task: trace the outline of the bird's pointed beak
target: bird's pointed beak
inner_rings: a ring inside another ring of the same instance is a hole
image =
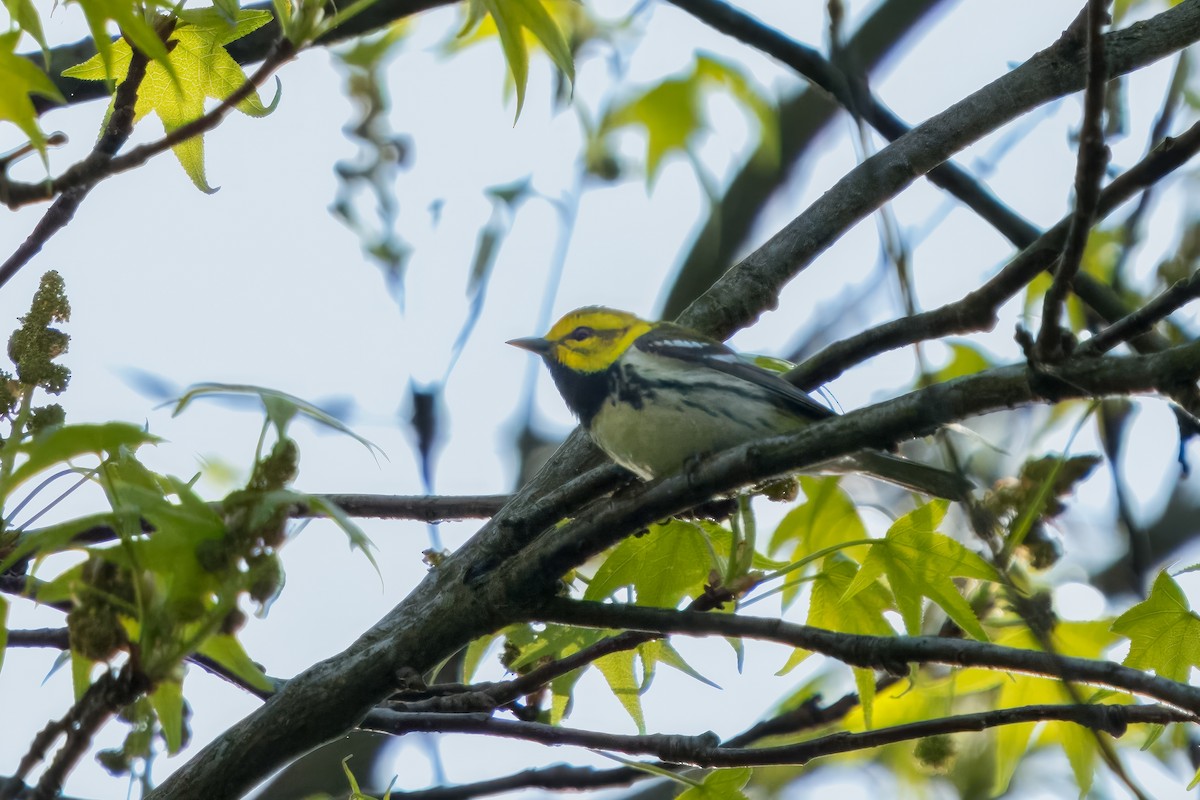
[[[548,353],[553,345],[551,341],[541,337],[527,337],[508,340],[507,344],[544,356]]]

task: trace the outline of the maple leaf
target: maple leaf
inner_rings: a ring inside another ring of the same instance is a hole
[[[987,636],[974,613],[950,578],[961,577],[990,581],[998,581],[997,571],[980,557],[952,539],[935,531],[948,509],[946,501],[937,501],[918,508],[896,521],[883,539],[872,545],[870,554],[841,599],[845,603],[872,585],[879,576],[886,574],[907,632],[911,635],[919,635],[921,619],[921,599],[926,596],[939,606],[965,631],[979,640],[987,641]]]
[[[586,600],[604,600],[620,587],[631,586],[635,589],[638,605],[674,608],[684,596],[699,596],[713,567],[712,550],[699,526],[685,521],[673,520],[664,524],[655,525],[644,535],[625,539],[611,553],[597,571],[585,593]]]
[[[869,586],[857,592],[848,600],[842,599],[859,570],[857,565],[844,556],[837,554],[825,558],[823,570],[814,579],[808,619],[808,625],[844,633],[880,636],[893,636],[894,632],[883,613],[893,607],[892,596],[879,581],[872,581]],[[871,727],[875,690],[875,674],[873,669],[854,667],[853,671],[866,726]]]
[[[32,145],[46,162],[46,140],[36,121],[36,114],[30,95],[35,93],[61,102],[64,98],[48,76],[31,61],[15,53],[15,48],[21,35],[19,30],[0,35],[0,75],[5,76],[0,82],[0,120],[12,121],[28,138]]]
[[[789,558],[794,562],[787,567],[788,572],[801,561],[810,560],[813,554],[848,543],[867,539],[867,532],[853,501],[840,487],[838,478],[801,476],[799,480],[806,499],[804,503],[791,510],[778,525],[771,538],[770,546],[772,553],[794,540],[794,549]],[[869,552],[869,545],[857,545],[841,551],[861,562]],[[800,587],[797,583],[783,588],[783,601],[785,608],[797,598]]]
[[[600,131],[605,134],[629,126],[642,126],[647,138],[646,171],[648,184],[653,185],[666,156],[674,152],[692,156],[695,137],[712,128],[703,111],[707,93],[714,88],[724,90],[757,120],[762,142],[754,156],[763,167],[773,166],[778,160],[778,121],[772,105],[747,77],[736,69],[711,56],[699,56],[690,74],[679,77],[662,80],[639,95],[615,106],[604,116]]]
[[[225,50],[224,45],[243,37],[271,20],[270,12],[246,10],[239,11],[232,25],[216,7],[180,12],[179,22],[170,38],[176,43],[169,56],[169,67],[157,61],[150,64],[139,90],[135,110],[135,122],[152,112],[160,118],[166,131],[170,133],[205,114],[205,99],[223,100],[244,84],[246,77],[241,68]],[[206,192],[216,191],[207,184],[204,168],[203,137],[195,136],[173,147],[174,152],[184,170],[199,189]],[[110,72],[98,54],[87,61],[65,71],[64,75],[86,80],[105,80]],[[132,54],[129,44],[121,40],[112,46],[112,72],[122,78],[127,73]],[[260,117],[270,113],[278,99],[278,95],[269,107],[265,107],[255,91],[237,105],[238,110],[252,117]]]
[[[124,37],[128,37],[145,55],[157,63],[164,66],[168,74],[173,74],[171,66],[168,62],[168,49],[151,23],[147,21],[142,5],[128,0],[76,0],[82,9],[97,49],[97,58],[104,71],[103,80],[116,81],[124,77],[128,61],[118,70],[117,54],[122,46],[128,51],[129,46]],[[111,40],[108,22],[114,22],[124,36],[115,43]],[[164,4],[163,8],[170,8],[170,4]]]
[[[679,795],[677,800],[747,800],[747,795],[743,790],[751,778],[752,768],[742,767],[738,768],[721,769],[710,772],[700,781],[695,783]]]
[[[1019,764],[1033,742],[1040,746],[1056,744],[1063,748],[1081,791],[1085,795],[1090,786],[1098,753],[1096,739],[1093,733],[1073,723],[1060,721],[1045,721],[1001,726],[995,733],[995,769],[992,791],[997,797],[1006,791]],[[995,708],[1011,708],[1033,704],[1072,705],[1077,699],[1059,679],[981,669],[965,669],[956,674],[955,684],[959,692],[997,691]],[[1115,639],[1106,620],[1059,622],[1050,635],[1051,649],[1061,655],[1098,660]],[[1039,640],[1024,625],[1002,629],[996,636],[996,643],[1004,646],[1041,651]],[[1127,703],[1133,701],[1128,694],[1104,693],[1106,702]],[[1080,687],[1085,702],[1099,702],[1099,697]]]
[[[1125,612],[1112,625],[1113,632],[1130,639],[1130,650],[1124,661],[1126,666],[1142,670],[1153,669],[1159,676],[1177,681],[1187,681],[1192,667],[1200,666],[1200,618],[1191,609],[1181,588],[1165,571],[1156,578],[1148,598]]]
[[[516,118],[519,118],[523,105],[528,77],[529,58],[525,32],[541,45],[559,70],[573,83],[575,75],[573,57],[570,47],[552,14],[541,0],[468,0],[467,17],[458,34],[460,39],[477,28],[485,16],[490,16],[501,44],[516,91],[517,99]]]

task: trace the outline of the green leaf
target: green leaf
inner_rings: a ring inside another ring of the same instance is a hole
[[[701,112],[701,100],[694,75],[684,78],[664,80],[628,102],[616,106],[606,117],[602,125],[605,130],[615,130],[626,127],[639,126],[644,129],[647,139],[646,163],[647,183],[653,186],[666,156],[674,152],[687,154],[693,137],[706,128]]]
[[[525,668],[547,659],[558,659],[568,656],[614,632],[579,628],[559,625],[547,625],[544,630],[535,633],[526,625],[512,625],[506,632],[506,647],[519,647],[519,654],[508,663],[508,668],[515,672],[523,672]],[[584,667],[570,672],[551,681],[551,701],[550,724],[559,724],[570,712],[573,700],[572,696],[573,688],[588,667]]]
[[[718,769],[707,774],[699,785],[692,786],[678,795],[677,800],[747,800],[747,795],[742,791],[749,781],[753,771],[751,767]]]
[[[471,641],[464,652],[462,669],[464,681],[471,682],[474,678],[482,660],[496,640],[507,634],[508,628],[493,634],[487,634]]]
[[[754,117],[759,127],[760,143],[754,155],[759,167],[771,171],[778,167],[780,156],[780,141],[778,116],[774,106],[746,75],[734,66],[709,55],[702,55],[697,58],[696,69],[697,75],[711,84],[726,89],[734,99]]]
[[[225,634],[219,634],[210,637],[204,641],[198,649],[200,654],[211,658],[239,678],[255,688],[267,692],[274,692],[277,688],[256,663],[252,661],[240,643],[235,637]]]
[[[268,11],[243,10],[237,13],[235,24],[230,25],[220,10],[210,7],[179,12],[179,22],[169,39],[175,43],[168,60],[157,59],[149,65],[139,88],[134,117],[137,122],[153,111],[160,119],[169,133],[204,115],[206,98],[223,100],[244,84],[247,78],[240,67],[228,54],[223,46],[252,32],[272,19]],[[111,45],[111,58],[105,58],[102,53],[77,66],[64,71],[64,75],[85,80],[103,80],[115,75],[122,79],[127,73],[132,53],[129,43],[122,40]],[[213,191],[205,178],[203,138],[196,135],[172,148],[181,165],[197,187],[206,192]],[[270,107],[264,106],[256,91],[236,105],[241,112],[253,117],[261,117],[273,110],[277,97]]]
[[[934,501],[911,512],[892,525],[884,539],[873,545],[861,568],[841,598],[844,603],[871,587],[879,576],[886,574],[894,597],[909,635],[917,635],[920,631],[922,598],[927,597],[939,606],[967,633],[986,642],[987,636],[972,610],[951,579],[956,576],[996,582],[999,576],[989,564],[954,540],[936,531],[948,507],[947,501]]]
[[[116,518],[114,514],[107,512],[69,520],[60,524],[23,533],[19,537],[16,544],[3,560],[0,560],[0,574],[9,569],[19,560],[32,553],[36,553],[38,558],[73,549],[82,549],[83,545],[74,543],[75,538],[84,531],[101,526],[116,527]]]
[[[469,0],[467,20],[458,35],[463,37],[481,21],[485,13],[490,15],[496,27],[517,94],[516,118],[519,118],[523,106],[528,76],[528,47],[524,35],[526,30],[541,45],[557,67],[573,84],[574,78],[574,64],[570,48],[558,25],[540,0]]]
[[[120,422],[100,424],[63,425],[48,430],[19,445],[18,452],[26,454],[27,458],[12,474],[6,485],[0,489],[0,497],[8,497],[13,489],[50,466],[66,462],[73,458],[87,454],[106,455],[117,455],[122,448],[135,449],[144,444],[156,444],[163,441],[137,426]]]
[[[551,624],[536,634],[531,642],[525,643],[510,633],[507,641],[520,647],[520,653],[509,665],[510,670],[517,672],[544,659],[558,659],[569,655],[611,633],[598,630]]]
[[[167,746],[168,754],[173,755],[179,752],[183,745],[183,700],[182,685],[180,681],[167,679],[160,681],[148,698],[158,718]]]
[[[994,362],[980,348],[973,344],[964,342],[947,342],[950,352],[950,356],[945,366],[935,372],[932,378],[933,382],[941,383],[955,378],[973,374],[983,371],[993,366]]]
[[[802,476],[799,479],[806,501],[787,513],[772,535],[770,545],[772,553],[792,544],[788,559],[794,563],[801,561],[814,553],[849,542],[867,539],[867,531],[852,500],[839,486],[838,478]],[[846,547],[844,554],[861,562],[869,553],[869,545]],[[796,584],[783,589],[783,601],[785,608],[795,601],[801,586]]]
[[[843,633],[878,636],[891,636],[895,633],[883,613],[894,608],[893,596],[878,580],[872,580],[847,598],[848,590],[860,571],[858,565],[843,556],[835,554],[825,558],[821,572],[814,579],[807,624],[812,626]]]
[[[642,645],[638,648],[644,663],[648,665],[660,662],[668,665],[702,683],[716,689],[721,689],[719,685],[704,676],[687,663],[673,646],[668,639],[656,639]]]
[[[382,572],[372,552],[374,545],[358,525],[338,506],[319,496],[285,490],[279,490],[263,496],[265,500],[287,506],[302,504],[332,521],[346,534],[352,550],[360,550],[383,580]]]
[[[356,797],[361,796],[361,789],[354,775],[348,766],[348,762],[352,757],[353,753],[343,758],[341,763],[344,773],[351,788],[352,796]]]
[[[170,76],[172,81],[176,81],[176,74],[168,59],[168,50],[159,35],[145,17],[141,3],[128,0],[77,0],[83,12],[98,52],[93,59],[102,69],[101,80],[114,81],[123,78],[127,69],[130,50],[126,37],[130,40],[148,57],[164,69],[164,74]],[[108,26],[110,20],[118,26],[123,35],[114,45]],[[120,64],[122,45],[125,51],[124,63]]]
[[[1003,726],[995,731],[995,772],[992,796],[1003,794],[1035,735],[1038,745],[1056,744],[1063,747],[1082,789],[1091,775],[1084,775],[1085,767],[1095,763],[1095,737],[1084,730],[1084,736],[1076,736],[1080,729],[1072,723],[1051,721],[1044,723],[1024,723]],[[998,691],[995,708],[1010,708],[1032,704],[1067,705],[1076,702],[1060,680],[1013,673],[1006,674],[988,670],[968,669],[958,672],[956,684],[960,692]],[[1102,621],[1062,622],[1056,625],[1049,641],[1053,651],[1062,655],[1093,659],[1100,658],[1115,640],[1107,622]],[[1003,646],[1035,650],[1043,650],[1037,639],[1025,626],[1013,626],[1001,630],[996,637],[996,643]],[[1116,697],[1118,702],[1126,703],[1132,700],[1127,694],[1109,693],[1103,699]],[[1096,702],[1100,696],[1093,696],[1088,702]]]
[[[894,636],[894,631],[884,616],[884,612],[894,608],[892,596],[882,584],[876,580],[846,600],[844,596],[859,570],[858,566],[843,556],[837,554],[825,558],[822,571],[814,579],[807,625],[844,633],[879,636]],[[871,728],[875,683],[874,670],[855,667],[853,671],[860,698],[866,727]]]
[[[774,108],[741,72],[709,56],[699,56],[690,73],[679,77],[662,80],[625,102],[615,104],[601,121],[600,132],[606,134],[631,126],[642,127],[647,137],[646,171],[648,184],[653,185],[666,156],[676,152],[690,157],[695,138],[710,127],[703,113],[706,93],[714,88],[725,90],[759,122],[761,142],[756,154],[769,166],[779,159],[778,124]]]
[[[62,95],[47,75],[34,63],[15,53],[15,48],[20,38],[20,31],[13,31],[0,35],[0,75],[4,76],[0,83],[0,120],[8,120],[18,127],[46,162],[46,138],[37,124],[35,110],[30,95],[37,94],[59,102],[64,102]]]
[[[206,396],[257,395],[263,403],[269,419],[278,426],[283,425],[278,432],[283,435],[287,423],[295,414],[299,414],[315,422],[352,438],[373,453],[385,454],[376,445],[359,435],[339,420],[313,404],[291,394],[263,387],[244,384],[203,383],[192,386],[176,401],[172,414],[176,416],[183,412],[195,399]]]
[[[551,693],[550,725],[559,725],[570,713],[573,706],[573,691],[575,686],[584,673],[586,669],[578,669],[552,680],[550,685]]]
[[[80,701],[91,684],[91,676],[93,668],[93,662],[72,649],[70,653],[73,693],[76,702]]]
[[[1159,676],[1177,681],[1187,681],[1192,667],[1200,666],[1200,618],[1192,611],[1185,595],[1179,586],[1165,571],[1157,576],[1148,598],[1122,614],[1112,625],[1112,631],[1130,640],[1130,650],[1123,663],[1127,666],[1143,670],[1154,670]]]
[[[604,600],[621,588],[632,585],[640,605],[674,608],[684,596],[696,597],[700,594],[714,566],[709,545],[699,526],[687,521],[672,520],[667,523],[652,525],[646,534],[625,539],[610,554],[597,571],[585,593],[585,600]]]
[[[13,21],[20,31],[28,34],[36,40],[43,53],[43,60],[48,70],[50,57],[48,41],[45,36],[39,15],[32,0],[4,0],[4,5]]]
[[[698,526],[706,536],[712,548],[720,563],[713,566],[723,570],[731,551],[733,535],[731,530],[710,520],[696,520],[689,522]],[[784,562],[769,558],[756,550],[752,557],[750,567],[754,570],[772,571],[779,570],[786,566]]]
[[[634,667],[635,651],[629,650],[611,653],[595,660],[593,664],[603,675],[614,695],[634,721],[641,736],[647,732],[640,697],[645,687],[636,679]]]

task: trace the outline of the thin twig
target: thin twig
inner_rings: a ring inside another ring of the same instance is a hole
[[[432,523],[468,519],[487,519],[496,513],[509,499],[509,495],[468,495],[458,496],[436,495],[414,495],[327,494],[315,496],[334,504],[350,517],[414,520]],[[292,516],[300,517],[321,516],[320,512],[301,506],[292,510]]]
[[[919,341],[942,337],[949,334],[989,330],[995,325],[997,309],[1024,287],[1035,276],[1053,264],[1064,242],[1072,215],[1068,215],[1029,245],[991,279],[959,300],[929,311],[887,322],[830,345],[790,371],[786,377],[801,388],[812,388],[837,377],[850,367],[875,355]],[[1138,163],[1115,179],[1101,192],[1097,208],[1097,217],[1103,217],[1192,158],[1200,149],[1200,122],[1180,136],[1163,142]]]
[[[853,666],[880,669],[895,675],[906,674],[909,663],[931,663],[1011,671],[1096,684],[1146,696],[1195,714],[1200,714],[1200,689],[1106,661],[1056,655],[1038,651],[1000,646],[985,642],[935,637],[885,637],[844,634],[775,619],[721,614],[705,614],[555,598],[548,601],[537,615],[541,621],[606,628],[616,627],[670,634],[735,636],[777,642],[819,653]]]
[[[1036,357],[1042,363],[1058,362],[1067,354],[1063,329],[1060,324],[1061,314],[1075,275],[1079,272],[1089,235],[1095,220],[1101,184],[1110,155],[1105,143],[1103,123],[1108,77],[1104,30],[1109,21],[1108,6],[1111,0],[1088,0],[1086,33],[1087,65],[1083,118],[1079,134],[1078,156],[1075,180],[1075,206],[1063,251],[1051,285],[1044,297],[1042,323],[1036,343]]]
[[[558,746],[570,746],[635,755],[651,755],[671,765],[687,765],[705,768],[784,765],[801,765],[820,757],[868,749],[904,741],[959,732],[974,732],[1014,724],[1051,721],[1070,722],[1117,738],[1124,734],[1129,724],[1164,724],[1200,721],[1196,714],[1160,705],[1092,704],[1043,704],[948,716],[854,733],[840,732],[796,744],[751,748],[718,746],[717,736],[711,732],[697,736],[653,734],[624,735],[497,718],[486,713],[468,714],[416,714],[382,711],[371,711],[363,722],[366,729],[398,735],[414,732],[473,733]]]
[[[489,710],[507,705],[520,698],[534,693],[556,679],[588,665],[607,655],[632,649],[661,637],[653,633],[626,631],[597,641],[569,655],[542,665],[512,680],[461,687],[451,694],[444,694],[419,701],[393,703],[388,707],[392,710],[406,712],[473,712]],[[699,612],[710,611],[733,599],[729,592],[721,589],[709,589],[689,604],[688,610]],[[445,690],[441,685],[435,684],[426,691]]]
[[[1155,324],[1183,306],[1200,296],[1200,271],[1187,278],[1180,280],[1153,299],[1132,313],[1110,325],[1085,342],[1078,350],[1080,355],[1099,355],[1152,329]]]
[[[66,776],[88,749],[95,734],[111,716],[134,700],[146,687],[145,682],[127,667],[119,673],[106,672],[90,685],[82,697],[60,720],[53,722],[37,736],[13,776],[0,791],[0,800],[13,800],[24,785],[24,781],[32,767],[44,758],[48,747],[61,735],[66,737],[64,742],[32,791],[26,795],[33,800],[50,800],[58,796]]]
[[[1179,54],[1171,81],[1158,114],[1151,128],[1147,150],[1151,151],[1167,138],[1178,109],[1187,88],[1190,62],[1187,49]],[[1125,285],[1124,274],[1126,265],[1141,236],[1141,222],[1151,205],[1154,194],[1154,186],[1149,186],[1142,193],[1136,205],[1123,222],[1122,227],[1121,248],[1112,270],[1111,284],[1116,291],[1121,292]]]
[[[171,131],[158,140],[134,148],[125,154],[103,161],[86,161],[74,166],[52,181],[33,184],[11,184],[6,202],[13,209],[78,189],[88,190],[104,179],[140,166],[152,158],[190,139],[203,134],[218,126],[238,104],[257,91],[275,71],[295,55],[295,48],[289,41],[279,41],[259,68],[228,96],[212,109],[196,119]],[[0,286],[12,276],[0,269]]]
[[[7,632],[7,647],[14,648],[49,648],[61,650],[69,649],[69,634],[67,628],[41,628],[43,629],[11,630]]]
[[[114,93],[113,108],[105,128],[93,149],[75,168],[82,172],[98,170],[110,163],[114,155],[127,140],[132,132],[135,109],[139,88],[145,76],[149,60],[139,49],[133,48],[126,76]],[[6,283],[43,248],[47,241],[68,224],[94,184],[81,183],[46,195],[43,199],[59,195],[27,238],[0,267],[0,287]],[[4,201],[11,208],[18,208],[17,198],[32,185],[43,191],[50,189],[47,183],[33,184],[18,184],[5,182]],[[163,26],[164,37],[170,33],[171,27]]]

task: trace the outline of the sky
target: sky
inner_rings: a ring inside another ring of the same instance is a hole
[[[493,213],[481,190],[528,177],[537,195],[520,206],[498,256],[482,315],[446,384],[443,411],[449,430],[437,460],[436,491],[448,494],[509,492],[515,475],[512,444],[527,376],[536,375],[536,421],[546,433],[565,434],[574,424],[551,385],[507,339],[543,332],[537,309],[556,254],[564,246],[566,267],[552,316],[586,304],[607,304],[652,317],[666,293],[663,289],[704,208],[703,191],[686,159],[669,159],[651,190],[637,177],[581,194],[577,223],[566,241],[554,202],[571,198],[581,140],[577,116],[553,107],[553,73],[546,57],[534,55],[524,111],[516,122],[499,47],[487,42],[448,56],[443,46],[461,20],[451,8],[420,17],[388,72],[392,127],[413,141],[412,166],[397,177],[401,234],[414,248],[400,303],[352,235],[327,211],[338,190],[333,165],[356,154],[342,130],[354,115],[338,70],[326,52],[308,52],[279,72],[283,94],[276,112],[262,120],[235,115],[205,139],[211,196],[196,190],[170,155],[98,185],[69,226],[0,293],[0,323],[15,325],[44,269],[61,271],[72,303],[71,386],[64,398],[69,420],[143,422],[168,441],[142,455],[157,470],[186,477],[208,468],[200,488],[216,497],[246,475],[262,418],[253,412],[202,402],[175,419],[134,375],[150,375],[175,388],[208,381],[265,385],[317,401],[353,399],[352,427],[387,453],[380,459],[349,438],[298,427],[303,464],[297,486],[305,491],[420,494],[423,490],[404,421],[407,385],[440,378],[467,309],[465,287],[477,232]],[[242,635],[247,649],[273,675],[288,676],[345,647],[401,599],[424,572],[425,525],[368,522],[382,576],[328,523],[308,524],[283,550],[288,584],[265,620],[252,620]],[[1077,12],[1078,3],[1055,0],[952,3],[873,83],[877,96],[910,123],[925,119],[1049,45]],[[604,0],[593,5],[608,20],[635,12],[642,42],[580,61],[573,101],[595,114],[605,98],[689,69],[696,52],[712,53],[742,65],[771,97],[797,90],[789,71],[702,26],[671,6]],[[985,174],[997,195],[1039,226],[1049,226],[1069,210],[1074,166],[1070,133],[1079,122],[1080,100],[1071,98],[1042,108],[969,149],[958,162]],[[664,675],[645,699],[650,726],[677,732],[735,733],[759,718],[799,677],[774,678],[787,653],[756,649],[741,677],[724,642],[687,642],[680,648],[728,693]],[[893,204],[898,221],[915,242],[914,267],[923,308],[953,300],[1003,264],[1012,250],[997,234],[922,181]],[[824,304],[881,277],[877,225],[867,220],[848,233],[782,294],[780,309],[732,340],[740,349],[778,354],[805,332]],[[0,729],[0,774],[10,774],[36,729],[70,705],[69,675],[51,671],[53,652],[10,650],[0,676],[8,723]],[[843,117],[770,206],[753,238],[760,243],[855,165],[851,125]],[[1161,402],[1141,404],[1133,447],[1135,493],[1148,515],[1165,500],[1158,488],[1176,468],[1170,414]],[[505,774],[505,764],[604,759],[509,742],[488,742],[488,758],[473,757],[479,741],[460,737],[439,743],[452,783]],[[186,683],[196,748],[257,706],[257,701],[194,669]],[[719,97],[707,106],[713,130],[696,148],[710,179],[720,181],[743,159],[756,122]],[[881,357],[837,380],[831,390],[847,410],[886,396],[913,380],[913,356],[903,351]],[[1129,86],[1131,133],[1113,145],[1115,166],[1139,159],[1171,71],[1168,63],[1135,75]],[[1087,483],[1062,528],[1078,574],[1106,548],[1084,537],[1111,512],[1109,483],[1103,475]],[[823,48],[824,3],[757,0],[739,5],[802,41]],[[92,103],[47,114],[42,127],[69,133],[72,142],[52,155],[54,172],[88,152],[104,106]],[[1179,186],[1158,200],[1134,269],[1145,275],[1173,242],[1185,208]],[[594,675],[586,678],[573,724],[631,732],[631,723]],[[87,759],[68,782],[66,791],[100,799],[125,797],[126,787]],[[426,751],[403,744],[393,765],[403,789],[423,788],[433,777]],[[1010,333],[1020,309],[1013,303],[994,332],[972,339],[1002,360],[1017,357]],[[0,238],[12,251],[44,211],[37,206],[5,215]],[[48,38],[63,43],[82,36],[77,7],[64,6],[48,18]],[[861,775],[830,770],[828,788],[851,800],[880,791]],[[14,602],[9,624],[16,629],[60,625],[59,614]],[[887,293],[861,310],[863,326],[898,314],[897,297]],[[478,526],[467,523],[439,527],[446,547],[458,547]],[[621,154],[643,159],[645,140],[633,133],[621,137]],[[92,509],[98,498],[81,492],[64,505],[64,513]],[[1183,797],[1180,766],[1156,796]],[[0,125],[0,150],[20,143],[16,128]],[[43,168],[30,158],[13,174],[35,180]],[[1034,445],[1049,450],[1066,445],[1061,429]],[[134,132],[139,142],[161,135],[153,119]],[[111,725],[98,744],[113,747],[122,734]],[[160,779],[180,761],[163,758],[153,768]],[[871,4],[850,2],[851,28]],[[1063,596],[1095,603],[1097,598],[1076,586]],[[1085,434],[1075,447],[1094,450],[1095,439]],[[429,209],[442,208],[436,229]],[[1147,775],[1162,770],[1139,760]]]

